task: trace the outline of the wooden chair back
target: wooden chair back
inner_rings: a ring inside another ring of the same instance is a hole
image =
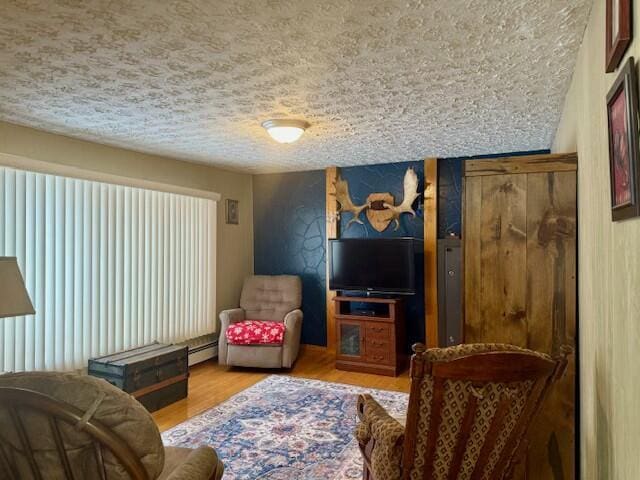
[[[133,480],[148,480],[148,475],[140,460],[130,448],[111,430],[96,420],[83,418],[84,412],[77,408],[41,393],[26,389],[10,387],[0,387],[0,410],[4,410],[10,419],[17,434],[18,447],[17,449],[2,436],[8,433],[5,425],[0,435],[0,467],[13,479],[22,479],[24,473],[18,469],[16,454],[26,458],[32,478],[39,480],[49,478],[46,466],[38,465],[38,453],[33,445],[38,439],[30,438],[25,424],[28,420],[28,416],[38,414],[39,418],[46,419],[46,423],[41,426],[37,436],[50,436],[56,448],[57,458],[67,480],[90,478],[106,480],[106,472],[104,458],[105,449],[110,452]],[[70,461],[69,452],[72,447],[64,437],[60,424],[67,424],[80,430],[91,438],[93,455],[97,471],[92,475],[88,472],[82,472],[82,477]]]
[[[498,480],[511,478],[515,466],[526,450],[526,437],[528,429],[552,383],[562,375],[566,366],[566,351],[561,357],[553,359],[548,356],[506,345],[492,344],[463,345],[452,349],[435,349],[427,351],[422,344],[414,345],[414,355],[411,362],[411,388],[403,449],[403,479],[420,478],[432,480]]]

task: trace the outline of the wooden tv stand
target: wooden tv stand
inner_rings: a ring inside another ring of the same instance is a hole
[[[384,298],[335,296],[336,337],[337,338],[336,365],[337,369],[392,376],[396,376],[405,369],[407,361],[405,338],[404,301],[400,298]]]

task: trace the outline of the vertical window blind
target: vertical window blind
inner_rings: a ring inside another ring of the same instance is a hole
[[[0,320],[0,371],[42,370],[71,370],[85,367],[88,358],[138,346],[156,340],[163,342],[182,341],[212,332],[215,324],[216,201],[208,199],[0,167],[0,256],[16,256],[35,309],[35,315]]]

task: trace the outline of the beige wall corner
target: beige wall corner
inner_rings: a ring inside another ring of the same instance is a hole
[[[160,156],[150,155],[75,139],[11,124],[0,121],[0,152],[42,161],[115,175],[123,176],[219,193],[222,197],[218,205],[217,303],[218,311],[237,306],[243,279],[253,273],[253,218],[252,175],[233,172],[201,164],[197,164]],[[227,198],[239,200],[239,225],[226,225],[225,220],[225,202]]]
[[[637,445],[640,438],[640,418],[637,407],[640,390],[637,373],[640,369],[640,242],[640,218],[613,223],[611,219],[609,178],[606,94],[621,70],[605,75],[605,1],[599,0],[594,2],[568,95],[553,146],[553,152],[578,151],[579,285],[580,400],[581,404],[580,437],[581,477],[585,479],[610,479],[629,480],[638,478],[638,458]],[[633,12],[635,39],[620,63],[621,67],[629,56],[640,57],[640,2],[634,2]]]

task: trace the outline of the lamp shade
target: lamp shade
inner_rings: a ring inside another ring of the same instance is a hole
[[[0,318],[34,314],[35,312],[27,291],[15,257],[0,257]]]

